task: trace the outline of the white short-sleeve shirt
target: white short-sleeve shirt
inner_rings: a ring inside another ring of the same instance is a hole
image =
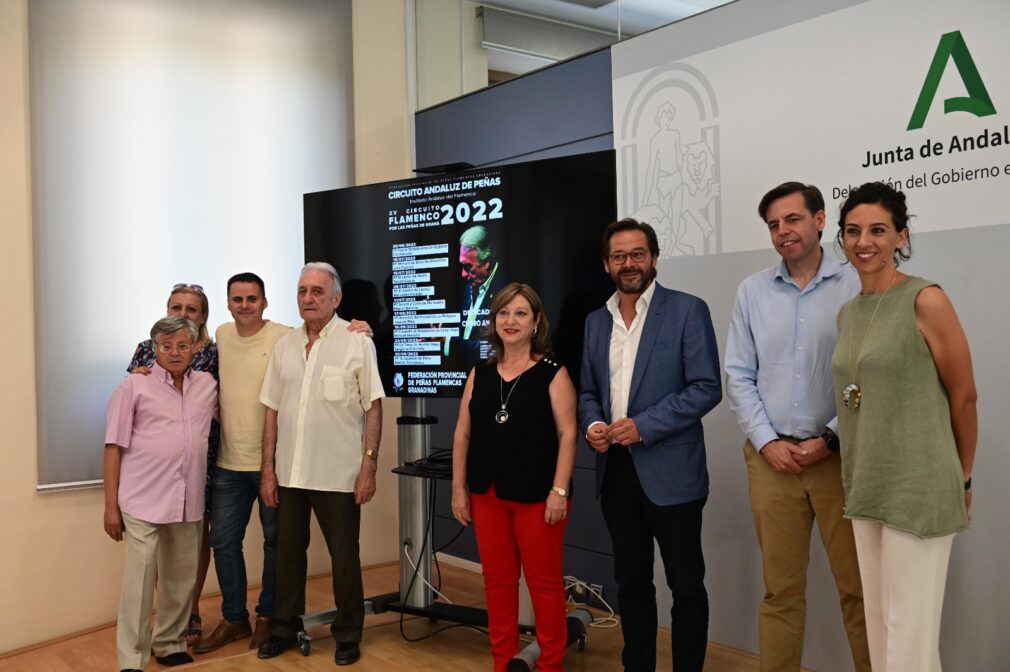
[[[275,458],[275,467],[279,486],[326,491],[352,492],[361,467],[365,414],[374,400],[384,397],[377,365],[374,345],[368,337],[347,331],[348,322],[334,315],[322,331],[307,356],[305,350],[309,340],[305,326],[288,333],[277,342],[268,365],[259,398],[264,405],[278,412],[278,431]]]

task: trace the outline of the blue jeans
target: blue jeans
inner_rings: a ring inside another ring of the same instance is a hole
[[[222,612],[225,619],[232,623],[248,622],[249,615],[246,604],[247,592],[247,579],[243,548],[243,541],[254,503],[259,497],[260,471],[240,472],[217,467],[212,485],[210,544],[214,552],[215,566],[222,595]],[[259,498],[259,513],[264,535],[262,589],[256,611],[258,615],[272,617],[274,612],[276,580],[277,509],[267,507]]]

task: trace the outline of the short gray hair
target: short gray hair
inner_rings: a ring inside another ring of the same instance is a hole
[[[489,234],[485,226],[479,225],[475,225],[464,231],[459,240],[460,246],[476,250],[478,261],[482,264],[492,256],[493,252],[489,243]]]
[[[341,292],[341,282],[338,274],[334,267],[330,264],[325,262],[308,262],[302,268],[299,277],[299,284],[302,277],[307,273],[311,271],[320,271],[330,276],[333,281],[334,288],[333,293],[333,298],[337,294]]]
[[[199,330],[195,323],[186,318],[179,316],[160,318],[151,329],[150,334],[152,341],[156,343],[161,336],[169,336],[184,330],[188,332],[191,343],[196,343],[199,336]]]

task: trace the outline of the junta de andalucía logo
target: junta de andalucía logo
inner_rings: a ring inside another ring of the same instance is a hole
[[[948,61],[952,61],[966,89],[968,95],[951,97],[944,100],[944,114],[955,112],[967,112],[979,117],[983,117],[996,114],[996,110],[965,40],[959,30],[942,35],[939,42],[908,125],[907,130],[914,130],[922,128],[934,100]]]

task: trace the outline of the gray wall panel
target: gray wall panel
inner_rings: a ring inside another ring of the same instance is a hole
[[[610,51],[606,49],[564,62],[419,112],[415,116],[415,144],[417,165],[421,167],[463,161],[479,166],[553,156],[568,155],[613,148],[612,142],[607,141],[612,130]],[[601,137],[605,139],[586,148],[581,143]],[[564,148],[560,154],[543,154],[553,148]]]

